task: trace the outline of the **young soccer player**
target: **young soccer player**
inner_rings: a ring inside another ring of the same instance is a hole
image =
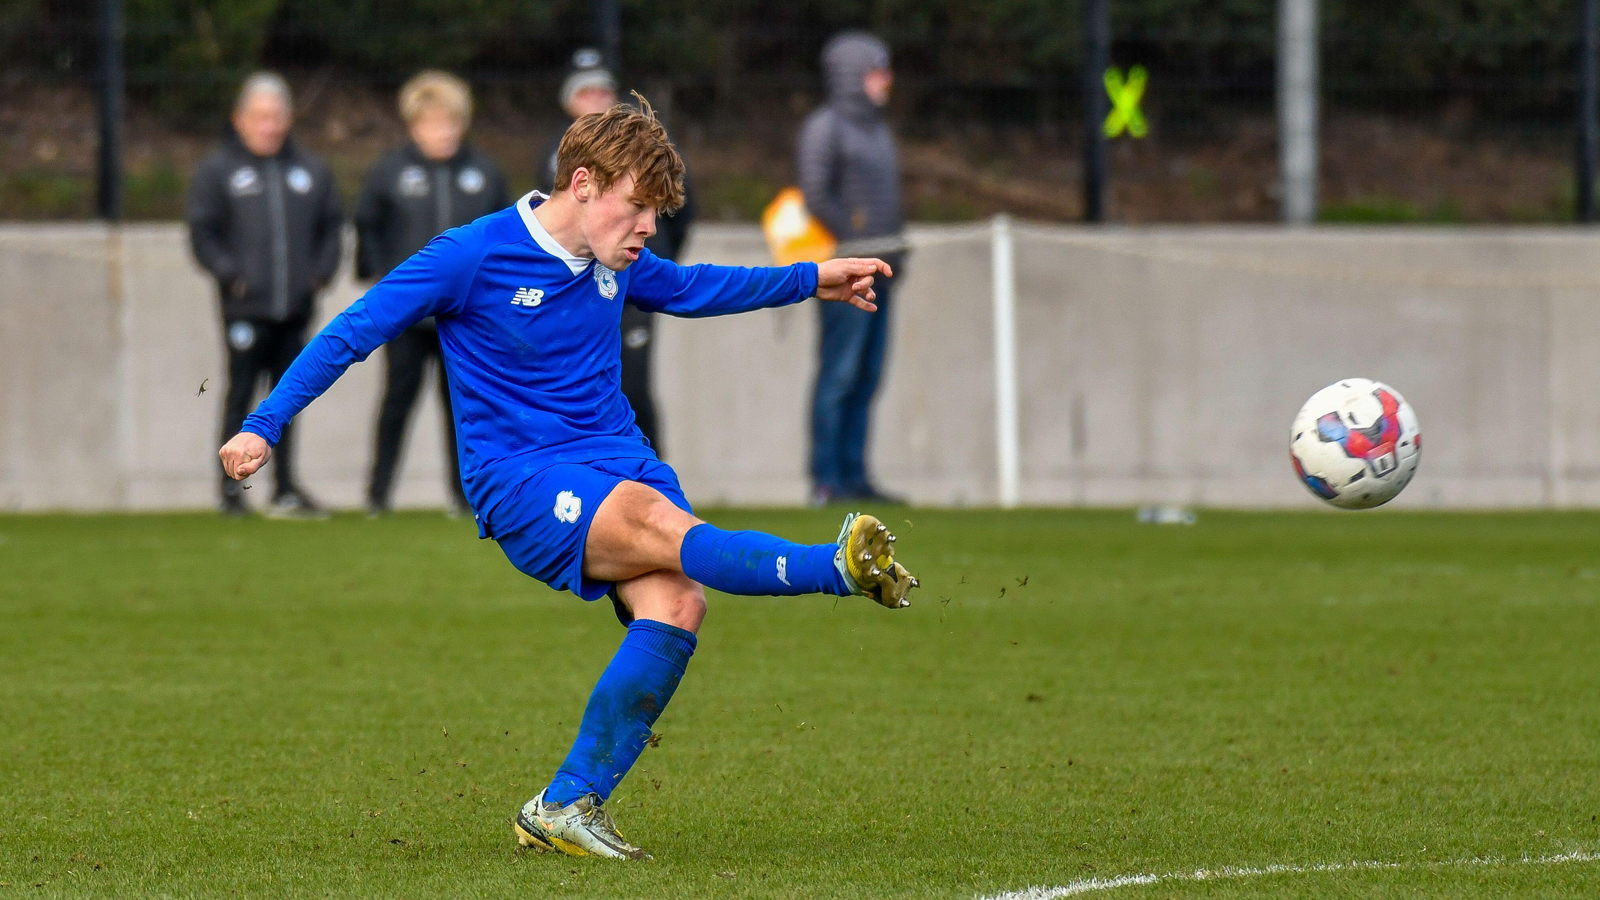
[[[874,274],[893,274],[881,259],[841,259],[776,268],[674,265],[642,249],[659,213],[681,203],[683,164],[646,102],[638,109],[620,105],[575,121],[559,146],[557,186],[551,197],[532,192],[511,207],[442,234],[389,274],[318,334],[220,454],[226,473],[241,480],[264,465],[288,421],[352,365],[426,316],[435,317],[450,384],[464,486],[483,537],[493,538],[520,572],[591,601],[609,595],[629,632],[590,697],[571,751],[548,787],[523,807],[514,822],[520,844],[574,855],[640,859],[647,854],[621,837],[603,804],[630,768],[686,670],[706,608],[702,585],[738,595],[861,594],[891,609],[905,607],[917,582],[893,557],[893,535],[872,516],[849,514],[835,544],[803,545],[752,531],[728,532],[695,518],[673,471],[658,459],[638,430],[618,382],[622,305],[679,316],[709,316],[795,303],[813,296],[874,311]]]

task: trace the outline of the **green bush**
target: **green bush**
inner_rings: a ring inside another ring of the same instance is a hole
[[[126,13],[128,28],[126,51],[130,87],[162,112],[184,116],[214,116],[218,107],[225,104],[245,75],[260,65],[263,50],[282,0],[226,0],[204,3],[193,0],[128,0]]]

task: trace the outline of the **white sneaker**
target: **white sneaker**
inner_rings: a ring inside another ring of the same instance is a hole
[[[619,833],[597,794],[591,792],[564,807],[557,804],[544,802],[545,791],[526,803],[513,822],[519,844],[540,850],[557,852],[576,857],[598,857],[639,860],[653,858],[640,848],[627,842]]]

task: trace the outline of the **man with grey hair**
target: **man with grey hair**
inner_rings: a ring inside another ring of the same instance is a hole
[[[247,78],[232,109],[231,124],[218,147],[200,162],[191,182],[185,207],[194,257],[217,281],[228,361],[222,428],[225,440],[239,431],[263,374],[273,387],[303,347],[317,292],[333,278],[340,259],[342,215],[340,197],[324,161],[298,147],[290,137],[292,101],[287,83],[275,73],[261,72]],[[325,514],[296,484],[287,433],[275,456],[275,495],[267,514],[279,517],[317,517]],[[241,517],[249,512],[240,483],[220,473],[222,514]]]
[[[883,113],[893,81],[888,48],[881,40],[866,32],[847,31],[833,37],[821,55],[830,98],[804,122],[797,148],[797,175],[808,211],[838,239],[837,256],[880,256],[899,274],[904,250],[898,155],[893,135]],[[886,354],[894,278],[878,279],[878,314],[822,304],[818,372],[813,396],[811,474],[814,504],[861,500],[895,503],[871,482],[865,464],[871,406],[880,381]]]

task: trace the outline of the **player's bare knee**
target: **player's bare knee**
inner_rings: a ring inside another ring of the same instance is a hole
[[[669,624],[693,632],[697,632],[706,615],[707,607],[703,588],[692,582],[688,582],[682,586],[672,591],[666,599],[665,608],[671,618],[667,620]]]

